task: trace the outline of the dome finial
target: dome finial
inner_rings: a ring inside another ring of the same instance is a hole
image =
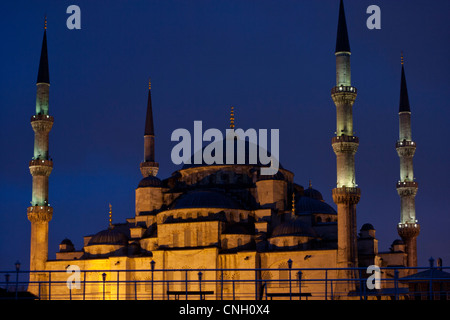
[[[149,78],[149,90],[151,90],[151,78]]]
[[[112,228],[112,206],[113,205],[109,204],[109,228]]]
[[[292,214],[294,217],[295,213],[295,192],[293,192],[292,197]]]
[[[231,106],[230,117],[230,128],[233,129],[234,129],[235,125],[234,124],[235,117],[234,119],[234,108],[235,107]]]
[[[401,65],[405,64],[404,63],[403,51],[401,51]]]
[[[47,28],[47,17],[45,14],[44,23],[44,30],[48,29]]]
[[[309,187],[311,190],[312,187],[311,178],[309,181]]]

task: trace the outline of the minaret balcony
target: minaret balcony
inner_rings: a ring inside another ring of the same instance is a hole
[[[398,233],[401,238],[405,240],[411,239],[416,237],[419,235],[420,231],[420,225],[415,221],[416,222],[412,222],[398,223],[397,228]]]
[[[37,115],[33,115],[31,118],[31,122],[36,121],[45,121],[54,122],[54,117],[49,115],[39,114]]]
[[[49,222],[52,218],[53,212],[53,208],[49,206],[32,206],[27,208],[27,215],[28,219],[32,222]]]
[[[418,187],[418,183],[415,181],[398,181],[396,185],[397,189],[402,188],[413,188],[417,189]]]
[[[340,135],[342,136],[338,136],[332,137],[332,144],[336,143],[345,142],[350,142],[359,144],[359,138],[355,136]]]
[[[350,86],[336,86],[331,89],[331,93],[332,95],[338,93],[354,93],[355,95],[357,94],[357,90],[356,87]]]
[[[341,203],[352,204],[356,204],[359,202],[361,195],[361,190],[357,187],[346,187],[344,186],[339,188],[335,188],[332,190],[332,194],[333,200],[336,204]]]
[[[416,147],[416,143],[413,141],[408,141],[404,140],[402,141],[397,141],[396,144],[396,148],[407,147],[412,147],[410,146]]]

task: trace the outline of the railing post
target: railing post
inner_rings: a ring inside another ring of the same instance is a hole
[[[83,300],[85,300],[86,284],[86,271],[84,271],[84,276],[83,280],[84,278],[83,285]]]
[[[116,289],[116,299],[119,300],[119,295],[120,279],[120,272],[121,271],[117,270],[117,274]]]
[[[301,292],[302,276],[302,271],[299,270],[297,274],[298,275],[299,289],[299,300],[303,299],[301,297]]]
[[[49,271],[49,290],[48,299],[51,300],[51,271]]]
[[[289,276],[289,297],[291,301],[292,299],[292,292],[291,277],[292,261],[291,259],[288,260]]]
[[[255,300],[258,300],[258,276],[257,269],[255,266]]]
[[[396,269],[395,268],[394,275],[394,288],[395,300],[398,300],[398,285],[399,271]]]
[[[188,300],[188,272],[186,268],[185,273],[185,292],[186,300]]]
[[[328,285],[328,269],[326,269],[325,272],[325,300],[327,300],[327,293],[328,289],[327,291]]]
[[[223,287],[224,281],[223,276],[224,278],[223,269],[221,269],[221,300],[223,300]]]
[[[18,289],[19,277],[20,263],[18,260],[15,264],[16,270],[16,286],[15,299],[18,299]]]

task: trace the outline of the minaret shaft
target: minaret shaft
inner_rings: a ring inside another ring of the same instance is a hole
[[[32,195],[31,206],[27,208],[27,216],[31,223],[30,264],[30,270],[33,271],[45,270],[45,264],[48,259],[48,224],[52,217],[53,209],[49,204],[49,177],[53,167],[53,163],[49,156],[49,134],[52,128],[54,120],[49,114],[49,78],[47,49],[46,30],[44,30],[44,35],[39,66],[37,85],[36,102],[36,114],[31,117],[31,125],[35,135],[34,144],[34,153],[33,158],[29,163],[29,167],[32,178]],[[30,273],[30,281],[43,281],[46,274]],[[39,294],[36,288],[32,287],[29,291]]]
[[[337,175],[336,188],[333,189],[333,201],[337,204],[338,222],[338,241],[337,264],[338,268],[347,268],[358,267],[357,247],[356,236],[357,232],[356,223],[356,205],[359,201],[360,197],[360,189],[357,188],[355,174],[355,155],[359,145],[359,139],[354,135],[353,128],[353,105],[357,95],[357,90],[351,84],[350,48],[347,31],[343,2],[341,0],[339,14],[338,31],[336,45],[336,86],[332,88],[331,95],[336,107],[336,136],[332,138],[332,144],[333,150],[336,155],[336,163]],[[342,278],[351,278],[357,276],[350,270],[342,270],[338,276]],[[340,284],[346,291],[354,289],[354,283]]]
[[[403,62],[403,56],[402,59],[401,80],[400,95],[399,118],[399,139],[396,144],[396,148],[400,161],[400,179],[397,183],[397,191],[400,197],[401,208],[400,211],[400,221],[397,227],[398,233],[404,242],[406,247],[407,257],[407,267],[417,267],[417,237],[420,231],[420,226],[417,222],[415,207],[415,197],[417,193],[418,185],[414,178],[413,163],[413,159],[416,148],[416,143],[412,140],[411,119],[411,112],[409,103],[409,99],[407,91],[406,80]]]

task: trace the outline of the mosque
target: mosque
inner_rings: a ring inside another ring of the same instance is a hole
[[[418,186],[413,173],[413,157],[416,147],[411,135],[411,113],[408,97],[403,59],[401,65],[401,76],[399,118],[399,137],[396,147],[400,160],[400,180],[396,183],[401,202],[401,218],[397,227],[399,237],[386,252],[379,251],[374,227],[367,223],[358,231],[356,227],[356,208],[362,194],[355,181],[355,156],[359,143],[358,137],[354,136],[352,110],[358,91],[351,83],[350,48],[343,2],[340,1],[335,55],[336,61],[336,85],[331,90],[331,97],[336,107],[336,136],[331,137],[331,145],[336,156],[337,186],[331,191],[336,208],[323,200],[322,194],[310,184],[304,187],[294,182],[294,173],[281,166],[275,175],[261,175],[263,164],[246,162],[242,164],[185,164],[166,179],[157,178],[159,165],[155,151],[156,128],[153,119],[151,88],[149,84],[144,135],[144,158],[139,167],[143,177],[135,191],[135,214],[121,223],[112,223],[111,213],[108,227],[95,234],[84,236],[84,247],[76,249],[70,239],[63,240],[55,257],[48,257],[48,235],[53,209],[48,202],[48,181],[54,163],[49,156],[49,136],[54,120],[49,111],[49,70],[48,65],[46,27],[44,33],[37,82],[36,114],[31,117],[31,124],[35,134],[34,156],[29,165],[32,178],[32,204],[26,211],[31,224],[30,268],[30,291],[42,298],[75,299],[170,299],[172,294],[191,299],[199,298],[186,294],[203,290],[205,299],[258,299],[267,296],[283,298],[292,293],[301,291],[311,299],[350,299],[358,284],[350,280],[356,277],[354,267],[381,266],[417,266],[417,252],[416,239],[420,230],[415,214],[414,199]],[[61,281],[63,285],[49,287],[49,270],[65,271],[70,265],[77,265],[82,272],[81,277],[82,285],[69,290],[65,284],[67,272],[52,273],[52,282]],[[303,270],[300,281],[287,282],[288,278],[297,279],[301,274],[291,274],[290,270]],[[313,279],[343,279],[339,281],[306,281]],[[382,278],[392,278],[393,274],[384,271]],[[383,289],[388,289],[390,283],[382,282]]]

